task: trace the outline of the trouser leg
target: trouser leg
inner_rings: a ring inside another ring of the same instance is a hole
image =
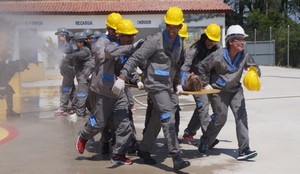
[[[213,110],[213,114],[211,116],[211,121],[207,127],[207,130],[206,130],[201,138],[201,143],[205,144],[209,146],[214,142],[217,136],[225,124],[227,120],[228,106],[231,99],[230,96],[230,94],[226,94],[221,92],[222,93],[217,94],[213,94],[211,98],[211,105]]]
[[[112,153],[114,155],[125,155],[127,151],[127,149],[131,142],[133,134],[133,132],[130,119],[129,120],[128,105],[128,100],[126,95],[123,91],[119,96],[118,100],[114,106],[115,106],[113,113],[113,126],[115,130],[116,143],[115,144]]]
[[[153,103],[149,95],[147,97],[147,106],[145,120],[143,132],[142,132],[143,134],[143,136],[146,131],[149,124],[150,118],[152,117]]]
[[[197,131],[201,128],[202,132],[203,133],[206,129],[210,121],[209,114],[209,104],[207,95],[195,95],[193,96],[196,104],[196,107],[190,120],[187,127],[184,132],[186,134],[192,135],[192,136],[196,135]]]
[[[236,127],[236,131],[238,143],[239,150],[240,154],[244,149],[249,148],[251,147],[249,147],[248,122],[246,108],[245,104],[245,100],[242,89],[235,94],[234,95],[231,101],[230,106],[232,111],[235,118]]]
[[[81,132],[81,136],[82,138],[87,140],[92,138],[97,134],[103,130],[106,124],[107,124],[111,114],[112,114],[114,103],[116,101],[114,101],[107,97],[92,92],[91,99],[92,109],[94,116],[95,120],[95,124],[91,121],[91,117],[90,119],[82,130]]]
[[[172,93],[166,90],[155,93],[149,93],[149,97],[150,96],[153,103],[152,118],[151,116],[150,121],[146,131],[143,137],[140,147],[141,150],[149,152],[151,148],[152,144],[156,138],[159,132],[161,127],[162,127],[164,134],[164,135],[167,140],[169,154],[175,154],[181,152],[176,133],[175,128],[175,119],[174,115],[176,110],[176,105],[178,105],[174,96],[172,96]]]
[[[175,128],[176,136],[178,137],[180,122],[180,113],[181,109],[179,105],[176,106],[175,119]]]
[[[5,88],[6,101],[7,107],[7,112],[12,112],[13,110],[13,96],[14,92],[13,88],[9,85],[8,84]]]
[[[68,109],[69,101],[72,101],[74,89],[75,89],[74,81],[74,77],[72,78],[65,76],[63,76],[62,86],[62,90],[61,97],[60,106],[63,110],[67,110]]]
[[[125,87],[125,89],[124,90],[127,97],[130,108],[132,108],[134,105],[135,104],[134,101],[132,92],[130,88]]]
[[[81,117],[84,117],[86,113],[86,102],[88,94],[88,92],[89,88],[87,83],[79,83],[77,87],[75,99],[76,101],[76,114]]]

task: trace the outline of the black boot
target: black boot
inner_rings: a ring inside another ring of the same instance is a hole
[[[173,164],[173,168],[175,171],[180,170],[189,166],[190,166],[190,162],[188,161],[184,161],[179,154],[176,154],[172,156]]]
[[[12,110],[7,110],[6,113],[7,117],[19,117],[20,115],[20,113],[18,113]]]
[[[129,146],[127,152],[129,154],[136,154],[137,150],[138,152],[139,146],[139,145],[137,141],[136,141],[132,143],[133,144]]]
[[[203,136],[201,136],[200,141],[198,148],[199,153],[201,154],[205,154],[208,148],[208,145],[206,144],[207,140],[207,138]]]
[[[141,158],[143,159],[145,164],[153,165],[157,163],[156,162],[151,156],[149,152],[143,151],[139,149],[137,155]]]
[[[101,153],[101,154],[106,155],[110,153],[110,146],[109,142],[102,142]]]
[[[215,147],[219,142],[218,138],[217,140],[216,138],[215,140],[209,147],[209,149],[211,149]]]

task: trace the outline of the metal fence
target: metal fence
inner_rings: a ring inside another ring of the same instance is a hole
[[[245,48],[247,52],[251,55],[257,64],[262,65],[275,65],[275,41],[273,40],[271,41],[247,41]]]

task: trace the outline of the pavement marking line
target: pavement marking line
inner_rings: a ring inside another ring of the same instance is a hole
[[[6,138],[9,134],[8,130],[7,130],[4,128],[0,127],[0,141]]]
[[[18,136],[19,135],[19,131],[16,129],[12,127],[1,125],[0,126],[0,145],[3,144],[7,143],[8,141],[12,140]]]

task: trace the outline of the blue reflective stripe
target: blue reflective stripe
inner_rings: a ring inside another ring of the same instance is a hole
[[[202,108],[203,105],[201,101],[197,101],[196,105],[197,103],[197,108]]]
[[[78,93],[76,96],[79,98],[83,98],[87,96],[85,93]]]
[[[216,84],[218,84],[220,86],[224,87],[226,84],[226,82],[223,78],[219,77],[216,82]]]
[[[210,116],[212,121],[215,122],[217,120],[217,116],[214,114],[213,114]]]
[[[154,72],[154,74],[164,76],[170,76],[170,72],[167,70],[163,70],[155,69]]]
[[[111,82],[114,81],[114,77],[109,74],[105,73],[102,73],[101,75],[101,79],[102,78],[106,80]]]
[[[162,120],[170,118],[171,114],[170,112],[166,112],[164,113],[160,116],[160,120]]]
[[[125,64],[128,59],[128,56],[121,56],[120,58],[120,62],[123,66]]]
[[[72,88],[68,87],[64,87],[63,90],[63,92],[71,92]]]
[[[94,115],[92,113],[90,116],[90,120],[89,118],[91,126],[95,126],[96,125],[96,121]]]

